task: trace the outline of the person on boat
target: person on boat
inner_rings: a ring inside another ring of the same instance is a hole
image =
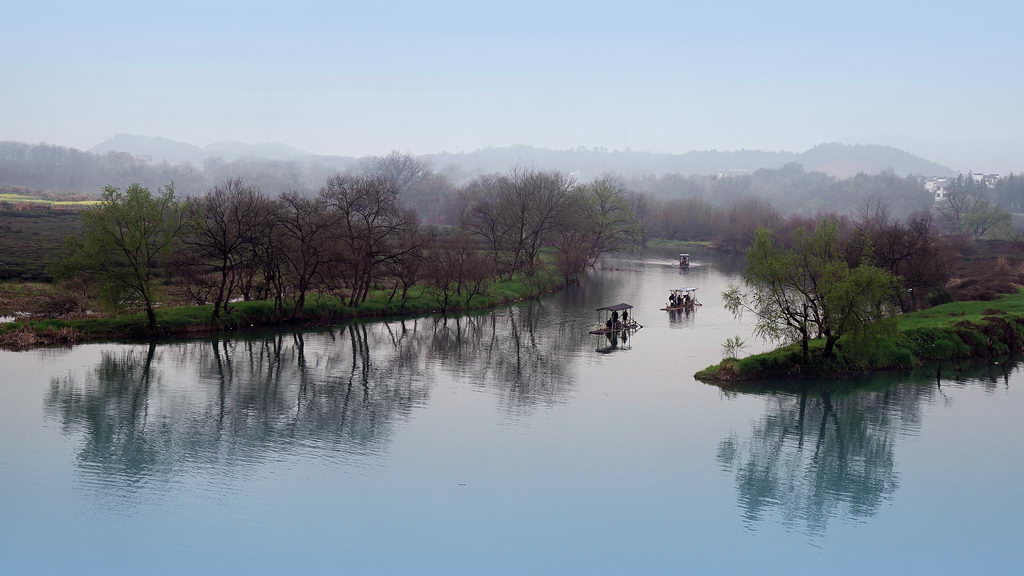
[[[622,314],[622,322],[625,327],[628,327],[628,311],[624,310]]]
[[[612,321],[610,318],[606,321],[605,326],[606,324],[606,329],[610,331],[612,327]]]
[[[689,306],[690,302],[690,298],[689,294],[685,294],[682,299],[681,305],[685,307]]]
[[[614,328],[618,328],[619,322],[619,315],[617,311],[613,311],[611,319],[613,327]]]

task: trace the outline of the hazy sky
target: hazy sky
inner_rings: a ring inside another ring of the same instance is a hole
[[[228,139],[253,142],[278,140],[316,153],[360,155],[399,149],[418,153],[520,143],[551,147],[599,146],[671,152],[715,148],[803,149],[824,141],[889,143],[963,170],[1024,170],[1024,8],[1013,2],[670,2],[421,2],[245,3],[173,2],[6,2],[0,22],[0,139],[48,142],[87,148],[118,132],[163,136],[199,144]]]

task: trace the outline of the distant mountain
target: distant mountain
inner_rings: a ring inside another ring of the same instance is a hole
[[[898,175],[904,176],[910,174],[934,176],[953,176],[957,174],[950,168],[897,148],[889,146],[879,145],[829,143],[816,146],[800,154],[796,161],[804,165],[805,170],[822,172],[842,178],[849,177],[861,172],[868,173],[876,173],[891,169]]]
[[[255,144],[248,144],[235,141],[221,141],[206,146],[202,149],[209,155],[216,156],[229,160],[248,157],[265,158],[273,160],[290,160],[311,155],[304,151],[279,142],[275,142]]]
[[[104,154],[108,152],[125,152],[144,160],[158,163],[166,161],[172,164],[185,163],[200,165],[208,158],[218,157],[228,161],[243,158],[262,158],[274,160],[290,160],[311,155],[309,153],[278,142],[255,144],[249,144],[233,141],[221,141],[202,147],[165,138],[127,134],[119,134],[98,144],[88,151],[95,153]]]
[[[199,165],[206,156],[201,147],[161,137],[153,137],[128,134],[118,134],[113,137],[96,145],[87,151],[99,154],[105,154],[111,152],[124,152],[147,161],[158,162],[167,161],[172,164],[188,162]]]
[[[496,148],[490,147],[471,152],[428,154],[422,157],[441,170],[460,171],[469,175],[506,170],[511,166],[578,171],[585,180],[608,172],[631,176],[654,175],[670,173],[691,174],[731,174],[752,172],[762,168],[776,169],[790,162],[801,163],[805,170],[822,172],[839,177],[850,177],[860,172],[877,173],[891,169],[898,175],[916,174],[940,176],[954,175],[951,169],[902,150],[887,146],[829,143],[819,145],[804,152],[746,150],[732,151],[706,150],[675,154],[579,148],[567,150],[554,150],[522,145]]]
[[[894,147],[877,145],[825,143],[803,152],[747,150],[730,151],[706,150],[676,154],[580,147],[575,149],[559,150],[522,145],[485,148],[471,152],[427,154],[420,156],[435,169],[450,175],[457,182],[480,174],[505,171],[516,166],[550,170],[554,169],[579,173],[582,179],[589,179],[609,172],[631,177],[672,173],[687,174],[735,174],[752,172],[761,168],[776,169],[793,162],[800,163],[806,171],[817,171],[844,178],[861,172],[877,173],[891,169],[898,175],[916,174],[934,176],[954,175],[951,169]],[[211,156],[230,161],[247,158],[314,163],[344,169],[355,165],[356,159],[348,157],[317,156],[278,142],[259,144],[224,141],[202,147],[159,137],[119,134],[90,149],[93,153],[124,152],[147,161],[158,163],[165,160],[172,164],[187,162],[199,166]]]

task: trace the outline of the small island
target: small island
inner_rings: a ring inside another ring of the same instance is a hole
[[[694,374],[698,380],[722,384],[783,379],[791,386],[804,377],[833,378],[861,374],[868,371],[917,368],[929,362],[979,358],[1000,358],[1020,353],[1024,344],[1024,267],[1008,259],[1020,256],[1019,243],[1004,245],[1005,255],[997,254],[1000,245],[992,244],[981,250],[969,277],[949,280],[950,270],[963,266],[944,247],[963,239],[930,231],[930,222],[922,218],[904,225],[881,218],[873,223],[869,214],[857,223],[827,216],[806,229],[802,224],[790,230],[759,229],[746,255],[747,263],[742,286],[734,285],[722,294],[726,308],[738,317],[748,313],[756,319],[753,335],[782,344],[778,349],[738,359],[738,351],[743,345],[739,336],[725,343],[725,359]],[[957,296],[970,295],[974,298],[953,298],[950,286],[960,286]]]
[[[831,358],[823,353],[824,339],[810,340],[810,362],[803,362],[799,343],[788,344],[770,352],[739,358],[728,358],[697,373],[694,377],[705,382],[723,384],[764,380],[792,379],[804,376],[833,376],[852,375],[874,370],[913,369],[929,362],[953,361],[971,358],[1000,358],[1024,352],[1024,290],[1016,294],[1003,296],[995,301],[974,301],[954,302],[898,316],[896,332],[874,340],[866,351],[848,349],[840,342]]]

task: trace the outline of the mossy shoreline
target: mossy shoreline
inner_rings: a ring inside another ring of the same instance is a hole
[[[485,293],[468,298],[466,293],[451,296],[446,309],[442,309],[435,289],[417,285],[410,289],[408,298],[403,307],[400,294],[391,295],[391,290],[374,290],[364,303],[349,307],[334,296],[320,295],[307,296],[307,302],[301,314],[284,318],[276,314],[272,301],[232,302],[230,313],[223,313],[215,322],[212,318],[212,305],[163,307],[156,310],[160,338],[196,334],[230,332],[258,327],[283,326],[318,326],[363,319],[403,318],[477,311],[538,297],[565,288],[564,280],[553,274],[540,274],[531,278],[519,276],[495,281]],[[99,340],[152,339],[144,311],[129,314],[73,319],[44,319],[0,323],[0,349],[18,350]]]
[[[897,329],[894,335],[875,339],[868,350],[855,355],[840,342],[833,357],[825,357],[822,352],[823,341],[811,341],[809,362],[802,362],[799,344],[791,344],[769,352],[738,359],[728,359],[697,372],[694,377],[703,382],[719,384],[816,378],[842,378],[880,370],[912,370],[931,362],[975,358],[993,358],[1017,355],[1024,351],[1024,289],[1016,294],[1006,295],[996,300],[954,302],[897,317]]]

